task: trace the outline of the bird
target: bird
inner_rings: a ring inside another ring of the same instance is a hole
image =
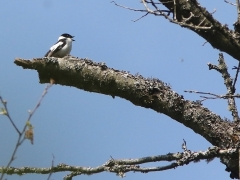
[[[65,33],[61,35],[58,39],[57,43],[55,43],[45,55],[45,57],[56,57],[61,58],[67,55],[71,52],[72,46],[72,42],[76,40],[72,39],[75,37],[67,33]]]

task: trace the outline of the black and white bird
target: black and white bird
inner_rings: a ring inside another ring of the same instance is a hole
[[[63,34],[58,38],[58,42],[51,47],[49,51],[45,54],[45,57],[56,57],[61,58],[69,54],[70,54],[72,47],[72,42],[76,40],[72,39],[75,37],[69,34],[65,33]]]

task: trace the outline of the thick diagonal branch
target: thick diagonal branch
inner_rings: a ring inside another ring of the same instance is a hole
[[[187,1],[189,0],[178,0],[176,4],[176,14],[178,21],[182,21],[183,19],[181,18],[190,16],[190,14],[194,14],[194,17],[189,20],[189,24],[190,23],[194,25],[198,25],[201,21],[202,22],[201,26],[209,26],[213,27],[210,30],[190,29],[208,41],[213,47],[218,49],[227,53],[233,57],[238,60],[240,60],[240,55],[239,50],[240,48],[239,39],[236,35],[236,33],[229,29],[227,26],[223,25],[215,19],[213,17],[211,13],[209,12],[203,7],[195,0]],[[173,2],[169,4],[169,0],[159,0],[162,4],[170,10],[173,10],[174,4]]]
[[[145,9],[134,9],[119,5],[114,2],[116,6],[119,6],[130,10],[142,12],[146,13],[141,17],[143,17],[149,14],[152,14],[156,16],[164,17],[171,22],[187,28],[193,31],[203,38],[215,48],[219,49],[221,51],[225,52],[234,58],[240,61],[240,55],[239,51],[240,47],[240,38],[238,28],[236,28],[236,24],[234,24],[235,28],[235,31],[229,29],[227,24],[222,24],[212,17],[212,13],[209,12],[203,7],[195,0],[177,0],[179,1],[171,0],[157,0],[160,2],[155,2],[151,0],[150,1],[144,0],[143,3]],[[168,11],[173,13],[173,19],[168,15],[164,13],[166,10],[161,10],[161,5],[165,6],[168,10]],[[146,3],[149,5],[147,7]]]
[[[198,103],[186,100],[175,92],[165,83],[158,79],[150,79],[144,78],[140,75],[133,75],[125,71],[121,71],[109,68],[103,63],[95,63],[90,60],[86,60],[73,58],[66,59],[48,58],[41,59],[35,59],[31,61],[20,59],[15,60],[16,64],[25,68],[38,70],[40,83],[49,83],[50,79],[54,79],[56,84],[71,86],[87,91],[100,93],[113,96],[117,96],[128,100],[137,106],[141,106],[146,108],[150,108],[158,112],[166,115],[190,128],[207,139],[211,144],[221,147],[233,146],[231,144],[227,139],[232,136],[234,132],[230,129],[231,123],[223,120],[220,117]]]
[[[50,81],[60,85],[71,86],[87,91],[100,93],[102,94],[121,97],[131,102],[136,105],[151,109],[157,112],[162,113],[183,124],[202,136],[212,144],[221,148],[238,147],[239,141],[238,125],[233,122],[226,121],[220,118],[220,117],[198,103],[192,101],[186,100],[180,95],[175,92],[165,83],[158,79],[145,78],[140,75],[133,75],[128,72],[116,70],[108,67],[103,63],[96,63],[87,59],[80,59],[72,57],[68,57],[64,59],[50,58],[42,58],[30,60],[18,59],[20,58],[15,59],[15,64],[19,65],[26,69],[30,69],[37,70],[39,74],[40,83],[49,83]],[[238,173],[238,160],[235,158],[228,157],[226,158],[222,158],[222,162],[227,165],[228,168],[231,172]]]

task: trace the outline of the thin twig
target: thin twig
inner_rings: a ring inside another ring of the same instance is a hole
[[[177,24],[183,27],[187,27],[193,29],[200,29],[207,30],[212,28],[212,25],[208,26],[209,27],[203,26],[199,26],[206,20],[204,19],[197,25],[188,24],[184,22],[180,22],[176,19],[173,18],[173,19],[169,17],[169,14],[172,12],[168,10],[161,10],[158,8],[157,7],[155,2],[153,2],[153,0],[148,1],[144,0],[141,0],[146,10],[136,9],[131,8],[121,5],[118,4],[114,1],[111,2],[115,4],[115,5],[129,10],[143,12],[147,13],[142,17],[144,17],[148,14],[152,14],[156,16],[163,16],[172,23]],[[156,9],[155,11],[150,9],[147,4],[150,3]],[[190,18],[194,17],[194,15],[189,18],[190,21]],[[163,12],[167,12],[167,14],[165,13]],[[176,16],[176,11],[175,14]]]
[[[10,115],[7,107],[7,101],[3,100],[4,99],[0,96],[1,103],[3,104],[5,113],[3,114],[6,115],[15,129],[20,136],[20,130],[17,128]]]
[[[236,73],[234,80],[234,82],[232,88],[235,94],[236,87],[235,89],[235,87],[237,80],[240,68],[240,63],[239,61]]]
[[[140,17],[140,18],[133,20],[131,21],[135,22],[143,18],[149,14],[148,11],[147,13]]]
[[[145,10],[135,9],[131,8],[121,5],[117,4],[115,1],[111,1],[111,3],[113,3],[117,6],[122,7],[122,8],[134,11],[144,12],[148,12]]]
[[[237,5],[226,0],[224,0],[225,2],[234,6],[235,6]]]
[[[52,156],[53,156],[51,169],[53,169],[54,165],[54,163],[55,157],[53,153]],[[48,180],[50,180],[50,178],[53,173],[52,171],[51,171],[47,179]]]
[[[174,1],[168,1],[164,2],[154,2],[154,4],[163,4],[172,3]],[[146,3],[152,3],[149,1],[145,0]]]
[[[154,11],[150,10],[147,5],[145,1],[146,0],[141,0],[144,5],[146,9],[149,13],[154,14]]]
[[[45,88],[43,93],[35,107],[29,114],[29,116],[27,120],[28,123],[26,123],[22,131],[17,131],[19,135],[18,138],[18,139],[13,152],[9,161],[6,167],[3,168],[6,169],[7,169],[15,159],[15,156],[18,149],[20,145],[24,142],[25,138],[24,136],[26,129],[27,128],[29,124],[28,124],[30,121],[33,115],[40,105],[43,99],[47,93],[49,89],[52,85],[53,84],[48,84]],[[3,179],[5,173],[4,171],[1,175],[0,180],[4,180]]]
[[[207,43],[209,42],[206,42],[208,41],[204,42],[202,46],[203,46]]]
[[[199,96],[204,99],[198,100],[200,102],[206,101],[204,100],[215,99],[221,99],[236,98],[240,98],[240,94],[230,95],[232,94],[219,95],[208,92],[204,92],[192,90],[186,90],[183,92],[193,93],[200,94],[204,94],[213,96],[215,97],[203,96]]]

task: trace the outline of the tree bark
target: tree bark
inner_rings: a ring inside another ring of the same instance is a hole
[[[145,78],[138,74],[133,75],[128,72],[113,69],[108,67],[103,63],[96,63],[87,59],[80,59],[69,56],[65,58],[41,58],[30,60],[21,59],[19,58],[15,59],[15,64],[24,68],[29,69],[38,70],[40,83],[51,83],[75,87],[86,91],[121,97],[131,102],[135,105],[150,108],[155,111],[166,115],[170,117],[174,120],[193,130],[194,132],[199,134],[212,144],[222,149],[239,148],[239,134],[240,127],[237,122],[231,122],[223,119],[198,103],[193,101],[187,100],[182,96],[173,91],[169,85],[158,79],[151,78]],[[169,11],[173,13],[173,18],[171,22],[173,22],[189,29],[202,37],[215,48],[225,52],[240,62],[240,53],[239,32],[231,30],[225,25],[223,25],[212,17],[212,13],[210,13],[204,8],[200,6],[196,0],[175,0],[171,1],[167,0],[159,0]],[[220,157],[222,163],[227,166],[226,171],[230,171],[230,178],[238,178],[239,171],[238,156],[237,154]],[[159,13],[160,11],[155,6],[151,6]],[[151,5],[149,2],[146,4]]]
[[[195,0],[175,0],[175,6],[174,1],[164,0],[159,0],[168,10],[174,13],[174,5],[176,8],[176,17],[178,22],[183,22],[190,16],[192,12],[193,17],[187,20],[184,24],[189,24],[194,26],[197,28],[186,27],[205,39],[207,42],[211,44],[213,48],[217,48],[221,51],[225,52],[240,62],[240,41],[239,32],[234,31],[229,29],[227,25],[222,24],[212,17],[214,16],[203,7]],[[201,29],[196,27],[211,27],[211,29]]]
[[[56,84],[75,87],[86,91],[99,93],[113,96],[118,96],[131,102],[135,105],[151,109],[157,112],[162,113],[190,128],[202,136],[212,144],[222,148],[229,148],[233,145],[229,139],[233,136],[235,127],[233,123],[222,119],[220,117],[198,103],[193,101],[185,100],[183,96],[178,94],[172,90],[170,86],[158,79],[145,78],[140,75],[133,75],[128,72],[116,70],[108,67],[102,63],[96,63],[90,60],[74,58],[63,59],[59,58],[40,58],[31,60],[18,59],[15,60],[15,64],[28,69],[34,69],[38,71],[40,83],[49,83],[52,78]]]

